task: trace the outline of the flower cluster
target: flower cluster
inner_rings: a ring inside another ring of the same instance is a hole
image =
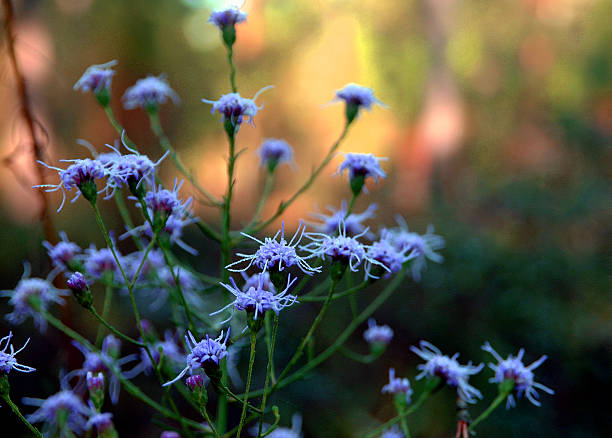
[[[413,392],[409,380],[406,378],[401,378],[395,377],[395,369],[390,367],[389,372],[389,383],[382,387],[382,394],[386,393],[394,395],[400,394],[405,397],[406,404],[410,403]]]
[[[123,96],[124,108],[129,109],[142,108],[148,111],[156,111],[160,105],[165,104],[168,100],[172,100],[176,105],[180,100],[177,94],[169,85],[163,75],[160,76],[150,76],[140,79],[131,87],[126,90]]]
[[[244,98],[238,93],[231,93],[223,95],[218,101],[214,101],[205,99],[201,101],[212,105],[211,113],[219,112],[222,116],[222,121],[230,123],[232,133],[239,128],[245,119],[249,124],[253,125],[253,119],[257,113],[263,106],[258,106],[256,103],[257,96],[273,86],[267,86],[257,92],[252,99]]]

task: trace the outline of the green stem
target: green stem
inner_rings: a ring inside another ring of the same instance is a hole
[[[3,401],[10,406],[13,412],[30,430],[36,437],[43,438],[43,436],[40,431],[27,420],[21,413],[17,405],[16,406],[10,398],[8,393],[2,396]]]
[[[222,240],[221,244],[222,248],[222,256],[221,260],[222,264],[221,269],[222,274],[221,276],[224,282],[229,281],[229,272],[224,268],[230,263],[231,249],[231,240],[229,235],[231,220],[231,203],[233,191],[233,186],[235,158],[235,133],[233,134],[228,133],[229,149],[229,155],[227,168],[228,184],[222,215]],[[226,121],[225,124],[231,124],[231,121]]]
[[[110,282],[105,285],[105,292],[102,312],[102,316],[98,320],[107,322],[106,321],[108,318],[108,314],[110,310],[112,299],[112,286]],[[103,326],[99,326],[97,331],[96,342],[96,347],[100,347],[102,344],[104,332],[103,331]],[[92,305],[89,310],[93,309]],[[105,326],[110,324],[104,324]],[[94,309],[95,314],[97,314]]]
[[[469,426],[467,430],[471,432],[475,427],[489,416],[502,402],[506,400],[509,395],[511,391],[510,392],[506,391],[501,391],[498,395],[487,408],[482,414],[480,414]]]
[[[211,193],[199,184],[195,177],[184,165],[166,135],[162,127],[158,110],[152,110],[147,112],[152,130],[157,137],[160,144],[164,150],[168,151],[176,167],[205,198],[214,206],[220,207],[222,203],[216,199]]]
[[[262,400],[260,408],[262,412],[259,422],[257,438],[261,438],[265,410],[268,394],[268,388],[269,382],[273,372],[273,360],[275,343],[279,320],[278,315],[274,314],[274,322],[268,352],[268,362],[266,371],[266,375]]]
[[[203,407],[202,407],[200,411],[208,425],[209,425],[212,431],[215,438],[220,438],[220,436],[215,427],[209,415],[205,406]]]
[[[322,171],[331,160],[341,143],[348,133],[350,124],[346,124],[340,136],[334,143],[321,163],[312,173],[308,179],[291,197],[288,201],[281,202],[277,210],[269,219],[250,229],[245,229],[244,232],[248,234],[255,233],[267,227],[279,217],[294,201],[312,185]]]
[[[248,402],[248,394],[250,389],[252,378],[252,374],[255,356],[255,350],[257,337],[257,333],[255,331],[251,331],[250,342],[250,355],[245,393],[242,411],[238,429],[236,434],[236,438],[240,438],[241,432],[245,422]]]
[[[233,47],[230,45],[226,44],[227,52],[227,57],[230,69],[230,85],[233,93],[237,93],[237,88],[235,80],[236,71],[235,66],[233,62]]]
[[[367,287],[371,283],[368,281],[363,281],[362,283],[347,290],[340,293],[334,295],[331,299],[332,301],[338,299],[342,298],[346,296],[349,296]],[[314,296],[303,296],[299,298],[299,301],[304,302],[308,302],[327,301],[330,297]]]
[[[144,348],[145,344],[130,337],[124,334],[117,329],[113,326],[104,318],[100,316],[93,306],[89,308],[90,311],[98,320],[101,323],[114,334],[128,342],[129,342],[139,347]]]
[[[404,431],[405,438],[410,438],[410,434],[406,419],[405,408],[399,401],[395,400],[395,403],[396,409],[400,418],[400,423],[403,433]]]
[[[246,228],[250,228],[254,226],[259,220],[264,207],[274,185],[275,176],[275,172],[266,171],[266,174],[264,187],[259,201],[257,205],[252,219]]]
[[[125,130],[121,124],[117,120],[114,115],[112,108],[108,105],[103,107],[109,121],[115,130],[126,144],[132,149],[136,150],[136,146],[134,142],[129,138],[125,132]]]
[[[355,202],[357,198],[357,197],[353,192],[352,196],[348,209],[344,218],[345,219],[347,219],[350,215],[351,214],[354,207]]]
[[[350,359],[357,362],[365,364],[370,364],[380,356],[380,354],[371,354],[365,355],[354,352],[347,348],[343,346],[339,349],[341,354]]]
[[[304,349],[308,343],[312,336],[315,330],[321,321],[332,300],[333,295],[337,284],[337,281],[332,280],[332,283],[326,300],[322,306],[314,321],[306,335],[303,339],[298,348],[286,367],[281,373],[278,378],[279,381],[282,380],[297,362],[300,358],[302,354]]]

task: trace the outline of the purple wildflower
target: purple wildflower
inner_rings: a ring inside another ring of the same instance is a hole
[[[179,182],[175,180],[172,191],[165,189],[160,185],[156,191],[149,191],[145,197],[145,205],[154,213],[160,213],[168,216],[175,214],[178,216],[184,216],[192,202],[192,197],[182,202],[178,197],[178,193],[184,181]]]
[[[111,68],[118,64],[116,60],[111,61],[103,64],[89,66],[74,86],[74,90],[80,90],[83,92],[93,91],[96,95],[104,90],[108,91],[111,87],[112,78],[115,73],[115,71]]]
[[[112,420],[113,415],[110,413],[94,413],[88,420],[86,426],[87,430],[91,429],[95,427],[96,431],[100,435],[114,427]]]
[[[314,272],[320,272],[321,267],[313,267],[308,264],[305,259],[297,254],[296,249],[305,233],[306,226],[300,223],[296,232],[288,243],[285,238],[284,221],[280,229],[272,238],[267,237],[262,241],[245,233],[240,234],[251,239],[260,244],[259,248],[255,254],[251,254],[237,253],[242,258],[226,266],[227,269],[233,272],[238,272],[245,271],[253,264],[262,271],[271,270],[281,271],[288,267],[296,265],[306,274],[310,275]],[[246,263],[246,266],[240,269],[232,269],[233,266]]]
[[[68,287],[73,291],[81,292],[84,291],[88,288],[87,282],[84,275],[79,272],[74,272],[67,281]]]
[[[63,231],[59,231],[60,240],[56,245],[52,245],[49,241],[43,241],[43,246],[47,249],[48,255],[54,267],[61,268],[62,270],[69,269],[68,265],[72,262],[76,255],[81,252],[81,248],[76,244],[68,240],[66,233]]]
[[[104,375],[101,371],[96,374],[95,375],[92,371],[88,371],[86,375],[86,381],[87,387],[89,391],[100,391],[104,389],[105,382]]]
[[[293,167],[293,149],[286,141],[281,139],[269,138],[264,141],[258,150],[258,152],[260,159],[260,165],[263,167],[268,167],[269,171],[273,172],[278,164],[285,162]]]
[[[233,6],[223,9],[214,10],[211,14],[208,20],[209,23],[212,23],[216,26],[221,30],[229,26],[233,27],[235,25],[246,21],[247,14],[241,11],[235,6]]]
[[[505,360],[486,342],[482,347],[483,350],[488,352],[493,355],[498,362],[497,364],[489,363],[489,367],[495,372],[495,376],[488,381],[499,384],[508,379],[514,381],[514,386],[513,391],[519,399],[524,393],[526,397],[532,404],[539,406],[542,404],[537,400],[539,396],[536,390],[536,388],[541,390],[549,394],[554,394],[553,390],[541,384],[534,381],[534,377],[533,370],[538,367],[546,360],[547,356],[544,355],[527,367],[521,362],[524,354],[524,349],[520,349],[516,356],[509,355]],[[510,394],[507,399],[506,408],[514,407],[516,404],[513,394]]]
[[[164,335],[164,340],[155,342],[150,347],[151,354],[156,365],[160,363],[162,357],[171,368],[178,368],[185,363],[185,355],[171,331],[167,330]],[[145,349],[141,348],[140,353],[140,362],[131,370],[123,375],[129,379],[143,372],[148,375],[153,369],[153,365],[149,356]]]
[[[40,407],[35,412],[27,416],[28,421],[32,423],[44,422],[47,430],[52,432],[64,427],[79,435],[87,429],[87,419],[91,413],[91,409],[86,406],[80,398],[71,391],[67,390],[62,390],[46,399],[26,398],[22,399],[23,404]],[[59,424],[59,422],[65,419],[65,424]],[[53,432],[48,435],[53,437]]]
[[[427,231],[424,235],[409,231],[406,222],[400,217],[398,220],[400,227],[388,230],[390,243],[399,251],[409,253],[412,259],[410,266],[412,275],[415,281],[419,281],[421,277],[421,273],[426,265],[426,258],[436,263],[442,263],[443,257],[435,251],[445,247],[444,238],[433,233],[435,228],[432,225],[428,226]]]
[[[204,386],[204,380],[202,376],[200,375],[195,375],[188,377],[186,380],[186,384],[191,391],[201,388]]]
[[[358,153],[347,153],[344,160],[337,170],[337,174],[341,174],[348,169],[349,177],[352,180],[358,177],[366,178],[370,177],[374,178],[375,182],[378,182],[378,178],[385,178],[386,174],[380,166],[380,161],[388,160],[385,158],[377,157],[372,154]]]
[[[399,394],[405,394],[405,400],[408,405],[411,401],[411,397],[413,393],[410,383],[408,378],[395,378],[395,369],[390,367],[389,372],[389,384],[384,385],[381,392],[384,394],[386,393],[394,395]]]
[[[396,425],[395,425],[389,429],[385,430],[382,434],[380,438],[405,438],[405,436],[398,426]]]
[[[245,311],[253,315],[255,321],[259,315],[263,315],[266,311],[271,310],[278,315],[281,310],[292,305],[297,302],[297,297],[287,293],[289,289],[297,279],[292,279],[289,275],[287,286],[282,292],[276,293],[264,287],[265,281],[264,274],[259,274],[258,282],[256,286],[251,286],[246,290],[239,289],[232,277],[230,279],[231,285],[219,283],[236,297],[234,301],[217,311],[212,313],[211,316],[215,315],[231,307],[239,311]]]
[[[218,101],[213,101],[206,99],[202,99],[202,101],[212,105],[211,113],[219,112],[222,116],[222,121],[229,120],[236,131],[245,119],[253,126],[253,119],[257,112],[263,108],[263,106],[257,106],[256,101],[257,97],[263,92],[273,86],[266,86],[257,92],[252,99],[245,98],[241,97],[239,93],[231,93],[223,95]]]
[[[71,202],[75,202],[82,193],[86,199],[92,202],[96,198],[98,191],[94,180],[102,179],[106,176],[106,172],[103,166],[99,161],[86,158],[87,159],[64,160],[59,160],[63,162],[69,162],[73,163],[64,169],[48,165],[40,160],[37,162],[50,169],[58,171],[60,179],[59,184],[40,184],[33,187],[44,187],[46,192],[54,192],[60,190],[62,191],[62,201],[60,206],[57,211],[61,211],[65,203],[66,195],[66,191],[70,191],[76,186],[79,190],[78,194],[73,198]]]
[[[252,287],[257,288],[261,280],[262,285],[261,287],[273,293],[277,293],[274,285],[270,279],[270,276],[268,272],[264,272],[258,273],[249,276],[244,272],[240,272],[245,282],[242,288],[243,293],[247,291]]]
[[[392,339],[394,334],[392,329],[387,325],[378,326],[374,318],[370,318],[368,321],[368,329],[364,332],[363,336],[368,344],[382,344],[387,345]]]
[[[17,371],[27,373],[35,371],[35,368],[24,365],[18,363],[15,356],[25,348],[29,342],[29,337],[22,347],[16,351],[10,342],[12,338],[12,332],[9,332],[9,334],[1,339],[0,340],[0,375],[7,375],[13,368]],[[10,352],[6,352],[8,348]],[[5,346],[2,346],[3,342]]]
[[[188,335],[185,336],[186,342],[191,352],[186,358],[187,365],[179,374],[176,378],[162,385],[167,386],[172,384],[179,380],[189,371],[193,374],[193,371],[203,367],[206,370],[218,367],[221,360],[227,356],[227,349],[226,345],[230,332],[229,328],[224,340],[223,337],[223,331],[216,339],[211,339],[207,334],[205,338],[198,343],[192,333],[188,331]]]
[[[99,280],[108,273],[114,274],[112,278],[119,275],[120,272],[112,252],[109,248],[104,248],[98,249],[92,244],[85,252],[85,269],[88,275]],[[121,256],[118,252],[117,255],[121,261]]]
[[[160,436],[160,438],[180,438],[180,434],[174,431],[163,431]]]
[[[383,266],[387,272],[385,278],[400,271],[404,263],[414,257],[413,255],[397,250],[390,242],[390,235],[388,231],[383,229],[381,233],[381,238],[377,241],[373,242],[368,248],[367,254],[368,258],[377,262],[378,267]],[[371,272],[375,264],[366,263],[366,274],[373,278],[378,278],[380,269]]]
[[[56,289],[51,283],[50,279],[55,275],[53,271],[47,279],[35,278],[28,278],[30,273],[30,267],[26,263],[23,276],[14,290],[5,290],[0,293],[0,296],[9,297],[9,304],[13,306],[13,312],[6,315],[6,319],[12,324],[21,324],[30,315],[41,332],[45,331],[47,325],[46,318],[38,311],[46,312],[52,303],[60,304],[64,303],[63,297],[69,295],[68,291]]]
[[[439,377],[447,384],[452,387],[456,387],[459,396],[467,403],[475,403],[477,398],[482,398],[480,391],[468,384],[469,375],[477,374],[482,369],[484,365],[472,366],[471,362],[464,366],[460,365],[456,360],[460,353],[457,353],[451,357],[444,355],[434,346],[430,343],[425,341],[420,341],[419,345],[420,349],[413,346],[409,347],[412,351],[427,362],[416,367],[422,372],[415,378],[420,379],[424,377],[431,378]]]
[[[331,215],[325,215],[321,213],[311,213],[312,216],[324,222],[321,224],[313,224],[316,230],[329,235],[336,233],[338,231],[340,223],[344,221],[344,226],[347,235],[352,236],[363,233],[368,228],[361,222],[374,217],[374,213],[377,208],[377,204],[372,204],[363,212],[358,214],[352,213],[347,216],[348,208],[347,202],[343,199],[340,209],[337,210],[330,206],[326,208],[331,211]]]
[[[385,104],[375,97],[372,89],[354,83],[350,83],[341,89],[336,91],[336,100],[343,100],[348,105],[353,105],[359,108],[364,108],[369,110],[374,103],[385,107]]]
[[[122,98],[125,108],[129,110],[140,107],[148,111],[155,110],[161,105],[166,103],[168,99],[172,100],[175,104],[179,103],[180,99],[174,90],[168,84],[163,74],[159,76],[150,76],[140,79],[131,87],[126,90]]]

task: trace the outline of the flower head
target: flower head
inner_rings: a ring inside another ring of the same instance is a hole
[[[412,258],[412,255],[398,250],[392,244],[389,240],[389,233],[383,229],[379,240],[372,243],[368,248],[367,257],[368,255],[368,260],[374,260],[378,264],[366,263],[366,272],[370,277],[377,278],[379,273],[381,265],[388,272],[384,275],[387,277],[400,271],[404,263]],[[378,265],[378,268],[373,273],[372,270]]]
[[[235,6],[232,6],[227,8],[214,10],[209,17],[208,22],[213,24],[222,30],[226,27],[230,26],[232,27],[240,23],[245,22],[247,18],[247,14],[241,11]]]
[[[191,374],[197,369],[202,368],[207,372],[218,367],[221,360],[227,356],[227,341],[229,337],[230,331],[229,328],[224,339],[223,332],[215,339],[211,339],[207,334],[205,338],[198,343],[190,331],[185,337],[187,345],[191,351],[186,358],[187,365],[179,374],[176,378],[162,385],[167,386],[181,379],[189,370]]]
[[[148,76],[139,80],[131,87],[126,90],[123,96],[124,107],[129,110],[140,107],[149,111],[156,111],[160,105],[165,104],[168,99],[172,100],[175,104],[179,103],[180,99],[174,90],[168,84],[163,74],[159,76]]]
[[[74,272],[67,281],[68,286],[71,290],[80,292],[86,290],[88,286],[85,276],[79,272]]]
[[[22,278],[17,285],[14,290],[3,290],[0,296],[9,297],[9,304],[13,306],[13,312],[6,315],[6,319],[12,324],[20,324],[30,315],[41,332],[45,330],[47,324],[46,320],[40,312],[46,312],[52,303],[60,304],[64,303],[63,297],[69,295],[68,291],[56,289],[52,284],[49,278],[45,279],[37,278],[28,278],[30,271],[29,266],[26,265]]]
[[[417,380],[424,377],[431,378],[439,377],[447,384],[452,387],[456,387],[459,396],[465,401],[469,403],[475,403],[477,398],[482,398],[481,392],[468,384],[469,375],[477,374],[482,369],[484,365],[472,366],[470,361],[467,365],[462,366],[457,361],[458,353],[451,357],[444,355],[434,346],[430,343],[425,341],[420,341],[419,345],[420,349],[413,346],[409,347],[412,351],[427,362],[416,367],[422,372],[417,376]]]
[[[172,332],[168,330],[164,335],[164,340],[159,340],[151,345],[150,350],[156,364],[159,364],[163,357],[166,364],[170,365],[173,369],[177,368],[180,369],[180,365],[184,364],[186,356],[178,344],[176,339]],[[145,349],[141,349],[140,354],[141,362],[125,375],[130,378],[139,374],[143,371],[148,375],[153,369],[153,365],[149,356]]]
[[[344,88],[336,91],[336,96],[335,100],[343,100],[347,106],[345,111],[348,125],[349,125],[357,116],[361,108],[370,109],[373,104],[377,104],[384,107],[386,105],[376,98],[372,89],[352,83],[348,83]]]
[[[94,413],[88,420],[86,426],[87,430],[95,428],[98,434],[102,434],[109,429],[113,428],[113,424],[112,419],[113,415],[110,413]]]
[[[108,248],[97,249],[93,244],[85,252],[85,269],[88,275],[94,278],[98,279],[102,278],[105,274],[110,273],[114,276],[119,274],[120,272],[112,251]],[[121,255],[117,253],[118,256],[121,260]]]
[[[0,375],[7,375],[13,368],[17,371],[27,373],[35,371],[35,368],[24,365],[18,363],[15,356],[26,347],[30,339],[28,338],[22,347],[16,351],[10,342],[12,337],[12,332],[9,332],[9,334],[1,339],[0,340]]]
[[[48,430],[54,431],[60,428],[66,428],[79,435],[87,429],[87,420],[91,413],[91,409],[86,406],[81,399],[71,391],[67,390],[62,390],[46,399],[25,398],[22,400],[24,404],[40,407],[35,412],[27,416],[28,421],[33,423],[44,422]]]
[[[433,233],[434,229],[431,225],[427,227],[427,232],[423,235],[409,231],[405,221],[397,219],[400,221],[400,227],[387,230],[390,243],[399,251],[409,254],[412,259],[410,266],[412,275],[415,281],[419,281],[421,277],[421,271],[425,268],[427,259],[440,264],[444,258],[435,251],[445,247],[444,238]]]
[[[43,241],[43,246],[47,249],[48,255],[54,267],[64,270],[70,267],[67,267],[81,251],[81,248],[75,243],[69,241],[65,232],[63,231],[59,231],[60,240],[56,245],[52,245],[49,241]]]
[[[368,319],[368,329],[364,332],[363,336],[367,343],[372,344],[382,344],[386,345],[390,342],[393,337],[393,330],[387,325],[378,326],[373,318]]]
[[[395,377],[395,369],[390,367],[389,372],[389,383],[384,386],[383,387],[381,392],[390,394],[394,395],[399,394],[405,394],[407,404],[410,403],[413,392],[408,378],[399,378]]]
[[[362,222],[374,217],[374,213],[377,208],[377,204],[371,204],[363,213],[352,213],[347,216],[348,208],[347,202],[343,199],[340,209],[336,209],[330,206],[326,208],[331,211],[331,215],[325,215],[321,213],[311,213],[312,216],[324,222],[320,224],[313,224],[316,230],[329,235],[337,233],[341,222],[344,222],[344,228],[347,235],[352,236],[361,234],[365,231],[368,236],[367,228]]]
[[[203,99],[202,101],[212,105],[211,113],[219,112],[222,116],[222,121],[229,121],[233,132],[238,129],[242,122],[246,119],[249,124],[253,125],[253,119],[257,112],[263,108],[263,105],[259,107],[256,103],[257,97],[264,91],[273,86],[267,86],[258,91],[252,99],[245,98],[241,97],[239,93],[231,93],[223,95],[218,101],[214,101]]]
[[[296,265],[306,274],[310,275],[314,272],[320,272],[320,267],[315,268],[309,265],[304,258],[297,254],[296,249],[304,235],[306,227],[301,222],[296,232],[289,242],[285,239],[284,222],[279,230],[272,238],[266,237],[263,241],[244,233],[241,234],[261,244],[255,254],[250,254],[238,253],[241,259],[226,266],[227,269],[234,272],[246,271],[253,264],[262,271],[270,270],[283,271],[286,267],[290,267]],[[233,266],[247,263],[242,269],[232,269]]]
[[[80,90],[83,92],[87,92],[91,91],[95,94],[105,91],[108,92],[111,87],[112,78],[115,73],[115,71],[111,68],[118,64],[116,60],[111,61],[103,64],[89,66],[74,86],[74,90]]]
[[[173,214],[179,216],[184,216],[192,202],[192,198],[183,201],[178,198],[178,193],[184,181],[178,183],[176,179],[172,191],[165,189],[160,185],[156,191],[148,191],[145,197],[145,205],[154,213],[162,213],[167,217]]]
[[[277,165],[284,162],[293,166],[293,149],[285,140],[270,138],[264,141],[258,150],[258,152],[260,159],[260,163],[262,167],[268,167],[271,173],[274,171]]]
[[[64,205],[66,197],[66,191],[71,191],[75,186],[80,190],[71,202],[75,202],[82,193],[86,199],[92,202],[96,199],[98,191],[95,181],[106,177],[106,172],[103,166],[99,161],[86,158],[85,159],[63,160],[59,161],[72,163],[66,169],[50,166],[41,161],[37,162],[48,168],[58,171],[60,180],[59,184],[47,184],[37,185],[33,187],[44,187],[46,192],[62,191],[62,201],[60,206],[57,211],[60,212]]]
[[[357,153],[347,153],[343,162],[338,168],[337,173],[340,174],[347,170],[349,174],[349,178],[351,183],[351,187],[356,195],[362,190],[365,179],[372,177],[377,183],[379,178],[385,178],[386,174],[380,166],[380,161],[387,160],[387,158],[383,158],[377,157],[371,154]]]
[[[382,434],[380,438],[405,438],[405,436],[398,426],[396,425],[395,425],[389,429],[385,430]]]
[[[495,373],[494,377],[490,379],[490,382],[499,384],[508,379],[514,382],[513,391],[519,399],[524,394],[529,401],[536,406],[542,405],[538,400],[537,388],[549,394],[554,394],[553,390],[541,384],[534,381],[534,377],[533,370],[538,367],[546,360],[547,356],[544,355],[530,365],[526,367],[522,361],[524,353],[524,349],[520,349],[516,356],[509,355],[505,360],[486,342],[482,347],[483,350],[488,352],[493,355],[498,362],[497,364],[489,363],[489,366]],[[515,403],[514,394],[509,394],[507,401],[506,408],[514,407]]]
[[[232,285],[221,283],[221,285],[236,297],[234,301],[210,315],[215,315],[230,307],[234,307],[237,311],[245,311],[252,315],[255,321],[258,317],[263,314],[270,309],[278,315],[281,310],[292,305],[297,302],[297,297],[286,293],[296,280],[289,277],[287,286],[282,292],[276,293],[274,289],[271,290],[266,288],[265,275],[260,273],[258,279],[257,285],[250,286],[247,290],[239,289],[232,277],[230,281]]]

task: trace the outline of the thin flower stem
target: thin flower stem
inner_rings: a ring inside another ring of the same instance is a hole
[[[279,381],[283,379],[298,361],[302,354],[304,349],[310,340],[315,330],[321,321],[332,300],[335,289],[337,285],[337,281],[332,280],[332,283],[326,300],[321,308],[309,330],[291,359],[285,368],[278,377]]]
[[[185,311],[190,329],[192,333],[197,333],[197,332],[189,306],[186,300],[180,284],[180,279],[177,272],[174,268],[168,253],[169,251],[164,245],[160,245],[164,259],[170,270],[171,274],[176,286],[181,303]]]
[[[230,85],[233,93],[237,93],[237,88],[235,80],[236,71],[235,66],[233,60],[233,46],[231,45],[227,45],[226,43],[227,52],[227,56],[228,62],[230,69]]]
[[[238,428],[238,426],[236,426],[231,429],[222,435],[222,438],[229,438],[233,435],[234,435]],[[248,424],[253,421],[259,417],[259,414],[252,414],[245,420],[245,424]]]
[[[5,403],[9,405],[13,412],[30,430],[35,436],[39,438],[44,438],[40,431],[25,418],[21,413],[18,407],[11,399],[8,393],[2,395],[2,399]]]
[[[397,411],[400,418],[400,424],[403,432],[405,436],[405,438],[410,438],[410,434],[406,419],[405,408],[401,403],[396,400],[395,401],[395,406]]]
[[[347,290],[334,295],[331,297],[331,301],[342,298],[346,296],[349,296],[367,287],[371,283],[368,281],[363,281],[362,283]],[[311,302],[326,301],[330,297],[314,296],[304,296],[300,297],[300,302]]]
[[[114,115],[114,113],[110,105],[105,105],[103,107],[109,121],[117,133],[126,144],[132,149],[137,150],[135,144],[127,135],[124,128],[117,120]]]
[[[266,171],[266,174],[264,186],[260,199],[257,205],[252,219],[246,228],[250,228],[254,226],[259,220],[264,207],[269,196],[274,186],[275,176],[275,172]]]
[[[351,199],[348,209],[344,218],[346,220],[350,215],[351,214],[354,207],[355,202],[358,196],[353,193]]]
[[[350,124],[346,124],[340,136],[334,143],[321,163],[312,173],[308,179],[288,200],[281,203],[274,214],[268,219],[256,226],[249,229],[242,230],[247,234],[255,233],[267,227],[279,217],[294,201],[312,185],[322,171],[327,165],[330,162],[341,143],[348,133]]]
[[[215,427],[209,415],[205,406],[200,409],[202,415],[207,423],[211,429],[215,438],[220,438],[220,436]]]
[[[503,401],[507,399],[511,391],[510,392],[506,391],[501,391],[498,395],[487,408],[484,412],[479,415],[469,426],[468,431],[471,432],[475,427],[489,416]]]
[[[341,354],[348,358],[357,362],[365,364],[369,364],[376,360],[382,353],[378,354],[371,354],[365,355],[354,352],[347,348],[343,346],[339,350]]]
[[[98,317],[100,321],[106,321],[108,318],[108,314],[110,310],[112,299],[112,286],[110,282],[107,282],[105,286],[105,292],[103,305],[102,312],[102,316]],[[98,349],[102,345],[103,335],[103,325],[98,326],[96,341],[96,346]],[[93,307],[93,304],[90,308],[90,311]],[[108,324],[103,324],[104,325]]]
[[[176,167],[205,198],[213,205],[217,207],[221,207],[223,203],[218,200],[207,190],[202,186],[199,183],[193,174],[186,168],[167,137],[162,127],[158,110],[147,111],[149,118],[151,129],[157,137],[160,144],[164,150],[168,151]]]
[[[252,378],[252,374],[255,357],[255,350],[257,337],[257,333],[255,331],[251,331],[250,342],[250,354],[248,370],[247,379],[245,390],[245,394],[241,416],[236,435],[236,438],[240,438],[241,432],[245,422],[248,402],[248,394],[250,389]]]
[[[261,438],[265,408],[267,400],[268,394],[268,387],[270,379],[272,374],[273,368],[273,363],[274,351],[275,343],[279,320],[278,315],[274,314],[274,321],[270,343],[268,351],[268,362],[266,371],[266,375],[262,400],[260,408],[262,412],[260,418],[258,428],[258,433],[257,438]]]
[[[104,317],[99,314],[92,305],[89,309],[90,311],[98,320],[101,323],[114,334],[126,341],[131,343],[139,347],[144,348],[145,344],[130,337],[124,334],[117,329],[108,322]]]
[[[228,184],[222,215],[222,240],[221,245],[222,253],[221,262],[222,264],[221,269],[223,281],[226,282],[229,280],[229,272],[225,268],[230,262],[232,243],[229,235],[231,222],[231,202],[233,193],[235,156],[235,132],[232,134],[228,133],[229,151],[229,155],[227,168]],[[229,121],[224,122],[229,125],[233,122]]]

